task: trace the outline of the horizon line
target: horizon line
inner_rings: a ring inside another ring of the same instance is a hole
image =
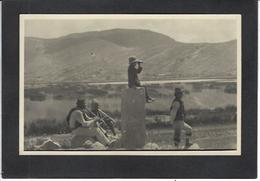
[[[98,30],[90,31],[86,31],[71,33],[64,35],[63,35],[56,37],[48,38],[32,36],[24,36],[24,38],[35,38],[45,40],[53,40],[62,38],[71,36],[72,35],[88,33],[101,32],[115,30],[134,30],[145,31],[149,31],[155,33],[161,34],[168,37],[173,40],[180,43],[187,43],[194,44],[205,43],[212,44],[221,43],[225,43],[233,41],[237,41],[237,38],[223,41],[206,42],[208,41],[200,42],[188,42],[176,40],[176,39],[170,36],[163,33],[148,29],[144,29],[140,28],[141,29],[131,28],[111,28],[109,29]]]

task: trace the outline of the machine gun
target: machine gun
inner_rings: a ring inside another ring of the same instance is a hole
[[[116,135],[114,128],[114,124],[117,122],[103,111],[100,109],[97,110],[97,114],[96,115],[93,111],[89,110],[86,107],[87,112],[88,112],[92,115],[90,116],[97,117],[99,118],[98,122],[100,127],[101,127],[103,132],[107,135],[107,131],[104,129],[102,125],[104,125],[108,126],[110,130],[111,130],[114,135]],[[109,119],[109,121],[105,120],[108,119]]]
[[[114,128],[114,126],[116,122],[116,121],[103,111],[100,109],[98,109],[97,112],[98,115],[96,116],[98,116],[103,120],[102,124],[104,122],[107,127],[111,130],[114,136],[116,135]]]
[[[112,117],[111,117],[100,109],[97,110],[105,117],[112,121],[114,125],[116,122]]]

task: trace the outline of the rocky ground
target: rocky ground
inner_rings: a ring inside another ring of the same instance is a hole
[[[25,137],[25,150],[97,150],[118,149],[122,150],[120,139],[121,136],[119,132],[116,137],[110,136],[111,139],[116,139],[118,140],[114,148],[110,148],[106,147],[93,139],[84,137],[75,136],[71,134],[60,134],[46,135],[34,137]],[[220,125],[218,126],[202,127],[198,127],[193,129],[193,142],[198,144],[200,146],[193,149],[236,149],[236,125]],[[161,130],[151,130],[147,131],[147,142],[145,146],[139,149],[146,150],[175,150],[176,148],[173,144],[172,137],[173,139],[173,133],[171,129],[165,129]],[[184,144],[182,141],[182,145]]]
[[[94,139],[87,137],[76,136],[71,134],[54,134],[56,135],[47,136],[35,137],[27,138],[25,141],[25,150],[35,151],[44,150],[48,151],[53,150],[102,150],[115,149],[119,149],[121,150],[125,148],[120,147],[120,136],[116,138],[115,137],[111,138],[117,141],[113,148],[110,148],[105,146],[99,142],[94,140]],[[147,143],[142,149],[150,149],[157,150],[161,148],[155,143]]]

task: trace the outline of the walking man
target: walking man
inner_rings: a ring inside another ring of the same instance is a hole
[[[183,90],[179,88],[175,88],[175,97],[170,108],[170,113],[171,121],[173,122],[174,136],[174,144],[178,149],[181,141],[181,131],[184,130],[185,132],[186,137],[185,142],[185,147],[183,148],[189,148],[192,144],[190,140],[191,139],[192,131],[192,127],[185,123],[185,113],[184,104],[182,100],[183,94]]]
[[[128,76],[128,87],[131,88],[140,87],[144,87],[145,91],[146,102],[149,103],[153,102],[154,100],[154,98],[153,98],[148,95],[147,88],[144,86],[142,86],[138,77],[138,74],[141,73],[143,68],[141,67],[141,63],[144,63],[140,60],[137,60],[137,58],[133,56],[132,56],[130,57],[129,58]]]
[[[71,130],[72,130],[72,134],[80,136],[92,137],[98,141],[102,144],[109,147],[113,147],[115,142],[115,140],[110,141],[108,137],[106,136],[104,131],[98,126],[97,122],[98,122],[100,118],[96,117],[91,117],[89,112],[86,108],[86,104],[84,99],[78,99],[76,103],[76,107],[71,109],[67,117],[67,121]]]

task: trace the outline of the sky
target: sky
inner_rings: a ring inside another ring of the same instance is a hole
[[[57,18],[53,19],[47,18],[41,19],[25,19],[25,36],[45,38],[55,38],[67,35],[73,33],[78,33],[90,31],[99,31],[117,28],[130,29],[145,29],[153,31],[164,34],[178,41],[183,42],[193,43],[206,42],[212,43],[217,42],[223,42],[236,39],[237,37],[237,21],[233,18],[184,18],[171,18],[173,19],[165,18],[156,19],[138,18],[130,18],[126,19],[122,18],[109,18],[101,19],[103,18],[79,19],[75,18],[71,19],[62,18],[62,19]]]

